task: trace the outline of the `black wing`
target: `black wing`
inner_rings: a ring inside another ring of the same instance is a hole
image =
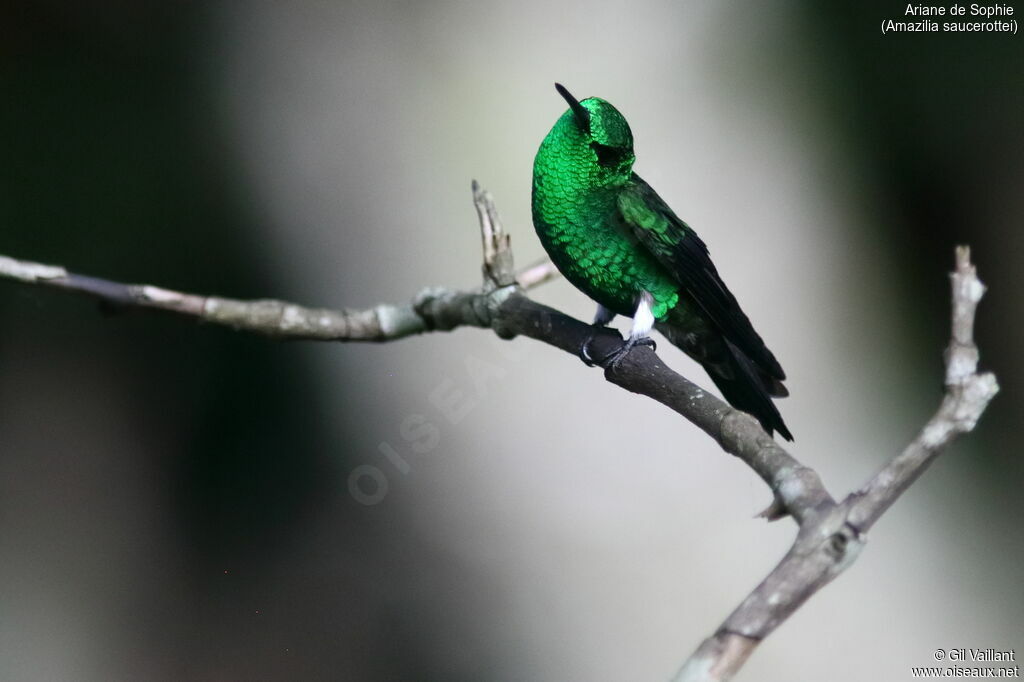
[[[639,241],[677,280],[728,340],[771,376],[780,381],[785,379],[785,374],[778,362],[766,346],[719,275],[710,258],[707,246],[685,222],[678,218],[652,188],[634,173],[631,186],[619,192],[618,206],[622,219]]]

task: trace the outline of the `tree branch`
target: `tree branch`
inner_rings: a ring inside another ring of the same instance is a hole
[[[851,499],[850,522],[863,530],[869,528],[924,471],[947,444],[959,435],[971,431],[999,388],[994,373],[977,374],[979,352],[973,338],[975,310],[985,291],[985,287],[977,277],[976,268],[970,263],[970,247],[961,246],[956,248],[956,269],[951,275],[952,292],[951,339],[945,353],[946,372],[945,376],[946,392],[938,410],[925,426],[917,438],[907,446],[903,452],[884,467]]]
[[[946,392],[938,410],[914,441],[870,479],[867,484],[835,506],[822,505],[817,515],[803,521],[794,545],[780,563],[725,621],[714,635],[703,642],[674,678],[676,682],[710,682],[730,679],[760,642],[769,635],[812,595],[845,570],[855,561],[866,541],[866,532],[924,471],[944,447],[958,435],[971,431],[999,389],[994,374],[977,374],[979,352],[973,340],[973,326],[976,307],[985,291],[970,260],[969,247],[956,248],[956,269],[952,274],[952,331],[950,344],[946,352]]]
[[[440,288],[422,290],[409,305],[382,304],[366,310],[343,310],[315,309],[275,300],[244,301],[184,293],[142,284],[126,284],[79,275],[60,267],[24,262],[0,256],[0,277],[86,294],[117,306],[169,311],[212,323],[280,338],[331,341],[388,341],[428,331],[447,331],[464,326],[491,328],[504,339],[523,334],[577,356],[579,349],[595,331],[592,326],[527,298],[516,283],[498,287],[496,281],[507,281],[511,259],[499,229],[497,242],[505,245],[489,253],[493,268],[485,264],[485,287],[475,292],[461,292]],[[752,417],[736,410],[667,367],[649,347],[637,347],[612,370],[608,359],[623,341],[616,331],[604,328],[591,342],[592,356],[606,358],[606,379],[632,392],[648,396],[684,416],[715,439],[728,452],[742,459],[767,483],[774,493],[773,519],[790,513],[799,521],[819,505],[833,502],[815,472],[799,463],[771,438]],[[484,207],[480,222],[493,226]],[[538,285],[551,277],[534,277],[530,281]],[[474,192],[483,205],[487,200],[486,193]]]
[[[490,323],[472,311],[482,304],[487,305],[488,292],[464,292],[438,287],[424,289],[407,304],[382,304],[363,310],[311,308],[275,299],[265,299],[248,301],[187,293],[146,284],[129,284],[73,273],[63,267],[18,260],[0,254],[0,278],[87,295],[115,308],[156,310],[175,313],[204,322],[282,339],[328,341],[390,341],[434,330],[449,330],[459,326],[487,327]],[[516,275],[525,290],[553,280],[554,265],[548,261],[537,263]]]
[[[811,596],[852,564],[866,541],[865,533],[953,438],[972,429],[998,388],[993,374],[977,374],[978,351],[973,341],[974,312],[984,290],[970,263],[967,247],[959,247],[953,282],[953,337],[946,355],[946,395],[938,411],[913,442],[857,492],[837,504],[814,470],[800,463],[762,429],[753,417],[736,410],[667,367],[650,348],[639,346],[614,366],[604,360],[605,379],[625,389],[652,398],[688,419],[754,470],[772,489],[773,503],[762,515],[774,520],[790,514],[800,526],[795,542],[781,562],[686,662],[674,679],[680,682],[729,680],[763,639],[769,635]],[[0,257],[0,278],[80,293],[118,307],[164,310],[207,322],[279,338],[331,341],[389,341],[430,331],[447,331],[463,326],[490,328],[503,339],[524,335],[575,355],[591,335],[591,357],[610,358],[623,340],[615,330],[601,330],[529,299],[524,292],[558,276],[549,260],[515,272],[509,237],[504,233],[491,196],[473,182],[473,197],[480,224],[483,251],[483,285],[477,290],[424,289],[409,304],[384,304],[363,310],[314,309],[276,300],[245,301],[184,293],[143,284],[125,284],[68,272],[65,268]]]

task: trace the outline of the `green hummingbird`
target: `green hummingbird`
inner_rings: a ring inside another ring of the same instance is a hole
[[[626,119],[608,102],[595,96],[578,102],[560,83],[554,87],[569,105],[540,145],[534,164],[532,199],[533,222],[541,243],[563,276],[598,304],[594,327],[606,325],[618,314],[634,318],[629,338],[612,356],[600,359],[617,364],[636,344],[654,345],[649,336],[652,327],[702,365],[728,402],[734,407],[754,415],[769,434],[775,431],[788,440],[793,438],[771,398],[789,395],[782,383],[786,375],[718,274],[704,242],[632,169],[635,159],[632,133]],[[589,339],[580,350],[581,358],[590,365]]]

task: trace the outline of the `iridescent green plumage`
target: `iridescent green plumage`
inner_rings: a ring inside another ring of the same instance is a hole
[[[632,134],[626,120],[610,103],[595,97],[578,102],[562,87],[557,86],[570,105],[543,141],[535,159],[533,185],[533,219],[539,238],[557,267],[570,282],[611,313],[635,317],[634,336],[648,333],[640,321],[650,313],[657,329],[704,366],[731,405],[754,414],[768,431],[776,430],[787,439],[792,438],[770,398],[787,395],[782,383],[784,372],[756,332],[713,266],[704,243],[631,168],[635,160]],[[598,321],[606,321],[608,316],[599,310]]]

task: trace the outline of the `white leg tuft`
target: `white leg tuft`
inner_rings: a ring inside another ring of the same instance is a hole
[[[633,316],[633,324],[630,333],[630,339],[636,339],[643,338],[648,336],[655,323],[655,318],[652,312],[653,298],[649,292],[643,291],[640,295],[636,310]]]

